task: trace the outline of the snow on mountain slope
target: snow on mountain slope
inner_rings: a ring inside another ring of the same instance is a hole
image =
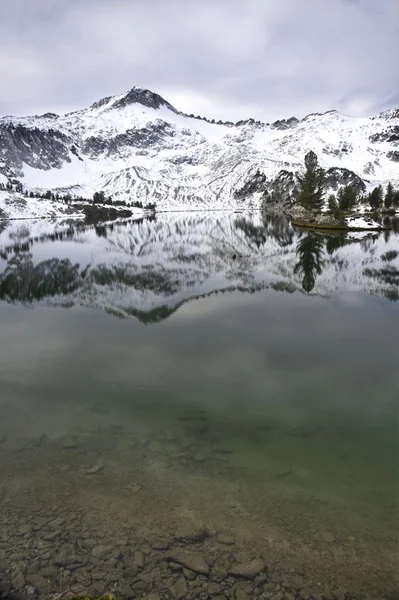
[[[268,288],[289,293],[305,291],[325,297],[350,291],[366,292],[398,301],[399,272],[398,233],[319,234],[298,232],[282,217],[270,217],[262,222],[259,213],[230,213],[164,214],[154,220],[142,220],[93,226],[57,223],[49,229],[48,222],[11,223],[0,232],[0,300],[50,306],[84,306],[101,308],[119,316],[136,316],[146,323],[157,322],[169,316],[185,302],[214,293],[235,290],[254,293]]]
[[[160,210],[257,206],[261,196],[256,193],[239,199],[235,194],[259,169],[270,182],[283,170],[297,172],[302,166],[305,153],[312,149],[317,152],[322,166],[347,168],[364,180],[368,188],[391,181],[399,186],[399,111],[391,110],[371,118],[350,118],[334,111],[309,115],[300,121],[294,118],[269,125],[251,120],[237,123],[213,123],[181,113],[158,95],[140,88],[134,88],[127,93],[104,99],[83,110],[60,116],[52,114],[30,117],[3,117],[0,121],[0,173],[19,180],[28,189],[69,191],[74,194],[91,197],[94,191],[103,190],[117,199],[156,201]]]
[[[26,198],[22,194],[0,190],[0,219],[20,219],[43,218],[51,218],[64,216],[71,218],[83,218],[84,215],[79,214],[72,210],[62,202],[42,199],[30,198]]]

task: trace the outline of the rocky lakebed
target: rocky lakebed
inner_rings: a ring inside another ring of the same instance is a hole
[[[250,491],[234,463],[234,450],[221,444],[204,412],[189,413],[177,418],[178,427],[130,431],[118,422],[107,428],[101,418],[107,416],[107,407],[94,403],[89,410],[101,419],[96,425],[81,424],[76,430],[16,438],[0,437],[0,533],[1,597],[46,600],[82,594],[96,596],[110,592],[120,599],[171,600],[195,599],[232,600],[366,600],[382,600],[381,596],[352,593],[345,587],[351,579],[354,591],[364,584],[380,586],[381,573],[365,573],[362,555],[356,555],[356,539],[338,540],[327,520],[319,531],[310,521],[306,544],[303,538],[303,524],[294,516],[299,503],[293,499],[270,504],[270,497],[254,505]],[[292,477],[291,469],[272,473],[270,487]],[[255,428],[247,433],[259,444],[268,434],[266,428]],[[287,432],[294,438],[305,440],[317,434],[317,430]],[[310,502],[310,508],[323,502],[320,497]]]

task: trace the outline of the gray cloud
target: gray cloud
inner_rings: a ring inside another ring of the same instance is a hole
[[[356,116],[371,114],[398,104],[399,74],[395,57],[399,55],[399,2],[395,0],[301,0],[200,0],[44,0],[2,0],[2,17],[0,21],[0,114],[29,114],[49,111],[62,112],[84,107],[103,96],[120,93],[138,84],[156,91],[180,109],[213,117],[237,119],[251,116],[265,120],[333,109]]]

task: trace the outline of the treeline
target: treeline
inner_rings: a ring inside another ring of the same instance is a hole
[[[352,211],[359,205],[368,205],[373,212],[384,209],[387,211],[399,209],[399,190],[395,190],[391,182],[389,182],[386,189],[385,194],[381,185],[373,189],[369,194],[363,195],[358,195],[355,189],[350,185],[343,187],[338,191],[337,195],[331,194],[328,199],[328,205],[331,213],[336,214],[338,210],[342,212]]]
[[[369,205],[372,211],[399,209],[399,190],[395,190],[391,182],[389,182],[386,189],[385,194],[381,185],[373,189],[371,193],[365,195],[359,194],[354,186],[349,185],[341,187],[336,195],[332,193],[328,198],[328,204],[329,212],[338,218],[344,213],[353,210],[359,205]],[[311,151],[305,155],[305,172],[303,176],[298,176],[300,186],[299,191],[298,201],[306,210],[320,210],[324,207],[325,181],[325,170],[319,165],[318,158],[315,152]]]
[[[114,200],[110,195],[106,197],[104,191],[95,192],[92,198],[87,198],[80,196],[73,196],[67,192],[67,194],[55,193],[48,189],[45,193],[41,192],[35,192],[24,189],[22,183],[14,183],[8,182],[5,184],[0,182],[0,190],[5,190],[14,191],[25,195],[25,197],[50,200],[55,201],[62,201],[68,204],[75,202],[82,202],[98,204],[102,204],[107,206],[124,207],[133,207],[141,209],[155,211],[156,209],[156,202],[143,204],[143,202],[137,200],[129,203],[124,200]]]
[[[387,209],[387,210],[399,208],[399,190],[395,190],[391,182],[389,182],[386,190],[384,195],[382,186],[375,187],[371,193],[362,200],[369,203],[373,210],[377,210],[383,208]]]
[[[148,203],[144,205],[141,201],[136,201],[129,203],[123,200],[113,200],[111,196],[106,197],[104,191],[94,192],[93,199],[93,204],[103,204],[107,206],[116,206],[133,207],[146,210],[156,210],[156,203]]]

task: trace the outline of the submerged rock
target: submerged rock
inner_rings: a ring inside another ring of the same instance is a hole
[[[220,584],[216,583],[209,583],[207,587],[208,593],[208,595],[213,596],[220,594],[222,592],[222,588]]]
[[[172,586],[170,587],[170,591],[173,598],[177,600],[181,600],[185,598],[186,598],[188,591],[187,584],[184,578],[185,577],[180,577],[176,583]]]
[[[91,474],[95,474],[103,471],[104,469],[104,465],[102,464],[95,464],[94,466],[86,470],[86,474],[91,475]]]
[[[22,571],[19,567],[17,567],[12,571],[11,576],[11,583],[13,588],[18,591],[19,590],[23,587],[25,586],[26,582],[25,577]]]
[[[259,558],[243,563],[235,564],[228,570],[229,575],[250,579],[253,579],[260,572],[264,570],[266,566],[265,562]]]
[[[198,553],[186,551],[184,550],[177,549],[170,552],[166,555],[166,559],[175,563],[181,564],[191,570],[201,574],[208,575],[209,573],[209,566],[202,555]]]
[[[241,589],[236,589],[235,594],[235,599],[238,600],[250,600],[250,597],[246,591]]]
[[[113,549],[111,546],[105,545],[97,545],[99,546],[94,547],[92,551],[92,555],[96,558],[101,560],[103,559],[112,553]]]
[[[169,541],[167,538],[163,537],[157,537],[152,540],[151,545],[152,549],[157,550],[167,550],[169,547]]]
[[[174,536],[176,540],[186,543],[195,543],[200,542],[207,538],[209,534],[207,530],[203,527],[190,522],[182,521],[184,522],[179,523]]]
[[[140,569],[144,568],[145,564],[145,561],[143,553],[140,551],[136,551],[134,554],[134,566]]]
[[[26,577],[26,579],[27,583],[34,587],[37,590],[41,591],[45,591],[49,588],[48,581],[41,575],[37,574],[33,574],[29,575],[29,573]]]

